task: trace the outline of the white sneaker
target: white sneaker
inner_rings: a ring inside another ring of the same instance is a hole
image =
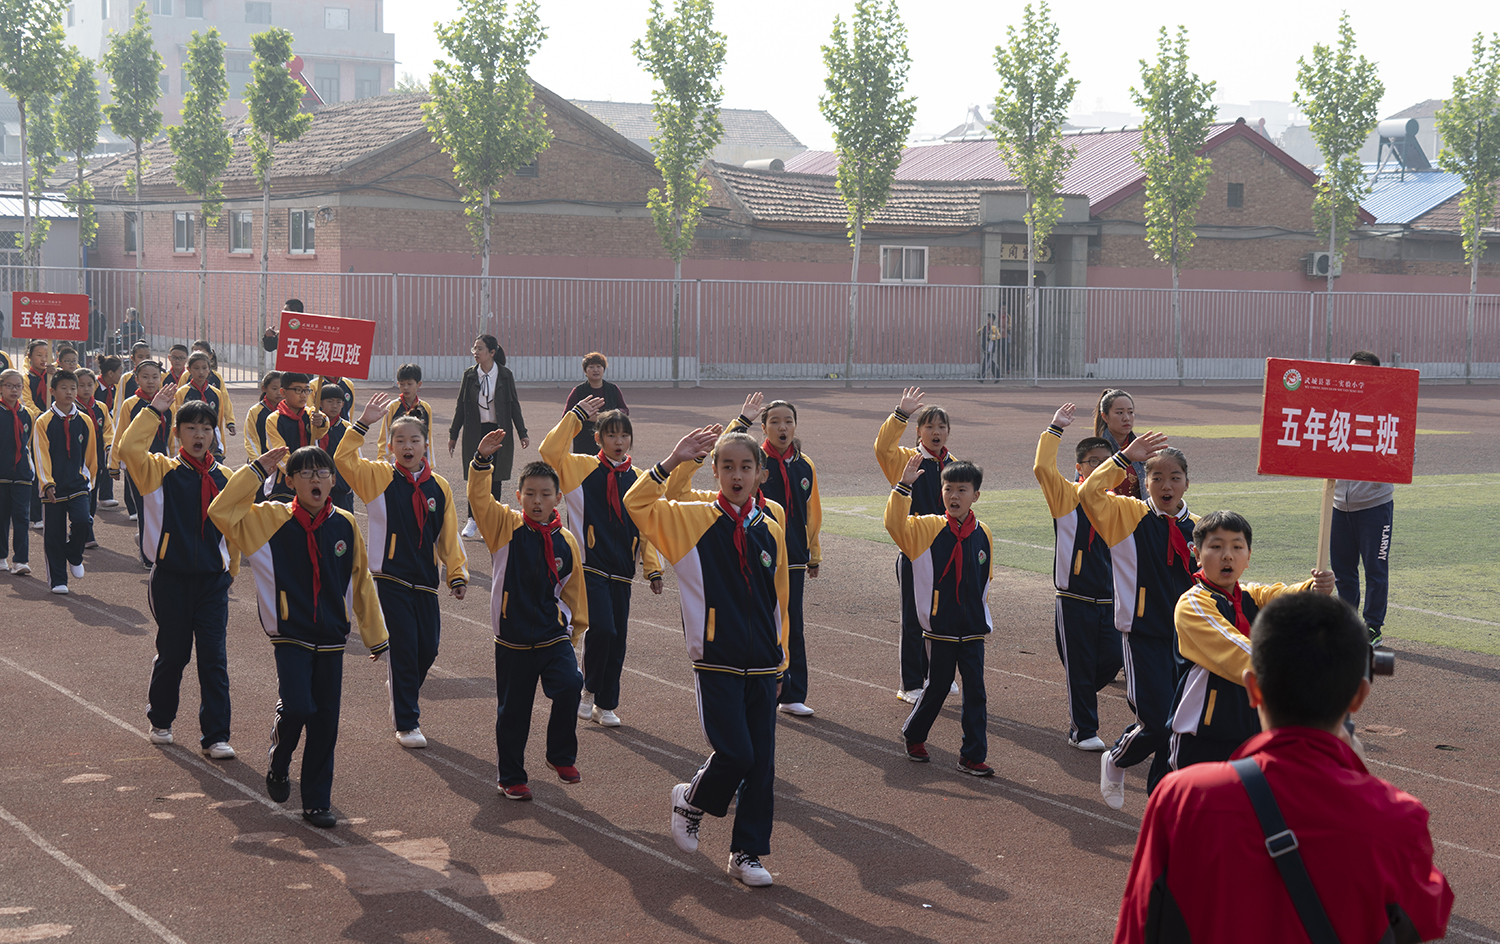
[[[236,759],[237,753],[233,747],[226,741],[221,741],[215,743],[204,749],[205,755],[212,759],[221,760]],[[168,731],[168,743],[170,743],[170,731]]]
[[[915,705],[919,699],[922,691],[921,689],[915,689],[913,690],[897,690],[896,697],[901,701],[908,704]]]
[[[83,564],[79,563],[80,564],[69,564],[69,568],[71,575],[75,578],[83,578],[85,575],[85,570]]]
[[[1114,765],[1110,753],[1105,752],[1101,757],[1100,790],[1107,805],[1113,810],[1119,810],[1123,808],[1125,798],[1124,783],[1124,772]]]
[[[704,812],[688,803],[686,797],[690,784],[680,783],[672,788],[671,799],[670,832],[678,848],[687,853],[695,853],[698,848],[698,834]]]
[[[119,504],[118,500],[111,499],[100,500],[99,506],[109,508],[117,507]]]
[[[604,709],[594,706],[591,716],[591,720],[600,725],[606,727],[618,727],[622,724],[621,720],[615,711]]]
[[[778,711],[800,717],[806,717],[814,715],[814,710],[803,703],[799,702],[795,703],[779,704]]]
[[[51,593],[59,595],[66,595],[69,593],[69,589],[67,585],[58,585],[51,588]]]
[[[398,731],[395,738],[402,747],[413,749],[424,748],[428,746],[427,740],[418,726],[408,731]]]
[[[98,548],[100,545],[97,540],[91,540],[85,543],[85,548],[88,549]]]
[[[28,575],[32,572],[28,564],[23,562],[11,565],[10,571],[13,575],[20,576]]]
[[[957,681],[954,681],[950,686],[949,695],[956,695],[960,694],[960,688]]]
[[[171,728],[161,728],[151,727],[149,735],[149,739],[152,744],[163,745],[170,745],[174,743],[173,734]]]
[[[594,695],[586,689],[582,691],[580,702],[577,711],[577,717],[581,720],[590,720],[594,707]]]
[[[138,521],[138,513],[131,513],[128,517],[130,521]]]
[[[8,558],[4,563],[6,573],[11,571],[11,564]]]
[[[467,539],[476,537],[478,533],[478,528],[475,520],[471,516],[461,532],[461,537]]]
[[[30,524],[31,529],[36,530],[43,530],[45,524],[41,521],[35,521]]]
[[[758,857],[741,852],[735,852],[731,854],[727,869],[728,874],[745,885],[752,887],[766,887],[773,885],[773,879],[768,870],[764,868]]]
[[[1106,750],[1107,746],[1097,735],[1081,741],[1077,740],[1071,734],[1068,739],[1069,745],[1080,750],[1090,752],[1097,752]]]

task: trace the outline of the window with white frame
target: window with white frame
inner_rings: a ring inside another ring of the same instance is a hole
[[[315,243],[314,234],[315,226],[313,210],[291,210],[289,216],[289,252],[293,254],[311,254],[315,252]]]
[[[170,16],[173,14],[173,4],[172,0],[152,0],[152,13],[157,15]]]
[[[324,104],[335,104],[341,101],[341,71],[340,64],[336,62],[316,62],[314,66],[314,89]]]
[[[193,252],[195,248],[194,236],[195,222],[195,213],[177,210],[174,214],[174,252]]]
[[[136,216],[134,212],[127,212],[123,214],[124,220],[124,252],[133,253],[137,251],[137,237]]]
[[[203,18],[203,0],[184,0],[184,16],[188,18]]]
[[[67,9],[66,18],[66,25],[70,27],[74,26],[75,16],[73,5],[69,5]]]
[[[880,246],[881,282],[908,282],[925,283],[927,279],[927,247],[897,246]]]
[[[244,210],[230,212],[231,240],[231,252],[242,253],[248,253],[253,251],[253,211]]]

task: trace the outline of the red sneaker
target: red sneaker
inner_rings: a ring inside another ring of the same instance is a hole
[[[926,763],[930,762],[930,756],[925,746],[925,742],[909,742],[906,746],[906,750],[908,758],[911,762]]]
[[[966,760],[960,759],[957,766],[959,770],[975,776],[986,777],[993,776],[994,772],[993,768],[983,762],[971,762]]]
[[[532,793],[527,784],[522,783],[509,786],[498,785],[498,792],[508,799],[519,801],[530,801],[532,798]]]
[[[552,764],[548,761],[548,766],[556,772],[562,782],[569,784],[576,784],[581,782],[581,775],[576,766],[570,765],[561,766]]]

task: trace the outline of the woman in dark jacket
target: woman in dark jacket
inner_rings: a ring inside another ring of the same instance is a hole
[[[618,386],[602,379],[607,366],[607,358],[602,352],[591,352],[582,360],[583,368],[587,381],[576,386],[570,393],[564,409],[569,410],[587,397],[602,397],[605,401],[599,412],[618,410],[629,416],[630,411]],[[582,429],[574,438],[571,451],[578,454],[593,455],[600,451],[594,437],[594,423],[591,419],[583,422]]]
[[[499,450],[493,456],[492,496],[503,503],[504,482],[511,477],[517,436],[521,448],[529,448],[529,438],[522,415],[513,375],[505,366],[505,355],[494,336],[485,334],[476,338],[472,351],[476,364],[463,374],[447,446],[451,457],[462,433],[462,458],[464,479],[468,478],[470,463],[483,436],[499,427],[505,429],[507,435]],[[471,513],[462,534],[472,538],[478,531]]]

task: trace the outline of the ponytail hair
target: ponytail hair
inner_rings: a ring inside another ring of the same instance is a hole
[[[1094,435],[1102,438],[1107,428],[1105,418],[1114,401],[1122,397],[1129,399],[1133,403],[1133,398],[1126,390],[1115,388],[1107,388],[1101,393],[1094,416]]]

